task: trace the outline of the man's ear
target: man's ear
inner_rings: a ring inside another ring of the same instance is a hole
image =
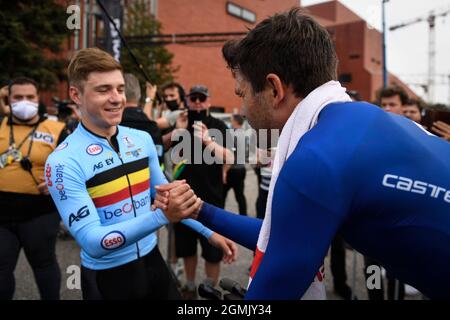
[[[81,105],[81,99],[80,94],[81,96],[80,89],[74,86],[70,86],[69,89],[69,95],[72,101],[79,106]]]
[[[278,75],[277,75],[273,73],[269,73],[266,77],[267,85],[269,86],[269,90],[270,90],[269,94],[273,100],[275,106],[278,106],[285,96],[285,89],[281,80]]]

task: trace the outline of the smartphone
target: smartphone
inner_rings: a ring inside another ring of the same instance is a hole
[[[204,123],[207,117],[206,110],[196,111],[198,110],[188,110],[188,130],[193,130],[192,127],[195,122],[200,121]]]

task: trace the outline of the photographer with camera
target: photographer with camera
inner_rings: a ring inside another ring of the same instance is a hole
[[[81,119],[81,113],[78,107],[74,102],[69,99],[61,100],[57,97],[53,97],[52,100],[57,110],[57,120],[66,124],[66,129],[67,135],[73,132],[76,128],[78,124]]]
[[[56,184],[59,179],[49,167],[44,168],[47,157],[64,137],[64,123],[47,119],[38,113],[39,97],[37,84],[34,80],[23,77],[12,79],[8,87],[10,110],[9,115],[5,117],[0,116],[0,205],[2,209],[0,216],[0,287],[0,299],[12,299],[15,288],[14,270],[22,247],[34,273],[41,298],[54,300],[59,299],[60,281],[60,272],[55,253],[56,238],[59,222],[58,216],[44,180],[44,173],[48,177],[52,175]],[[64,197],[64,184],[60,183],[60,198]]]

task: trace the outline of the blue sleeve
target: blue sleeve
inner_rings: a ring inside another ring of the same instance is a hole
[[[204,202],[203,206],[200,212],[198,220],[220,234],[228,238],[253,251],[255,251],[260,229],[263,221],[260,219],[244,216],[232,213]]]
[[[149,163],[151,178],[151,183],[150,190],[152,198],[154,199],[156,192],[155,186],[163,184],[167,184],[168,182],[161,169],[158,158],[156,148],[150,136],[151,143],[149,145]],[[208,239],[213,235],[213,231],[203,225],[197,221],[190,219],[185,219],[180,222],[202,235]]]
[[[133,219],[111,225],[102,225],[101,221],[96,208],[86,189],[84,175],[81,169],[75,164],[65,160],[59,161],[51,156],[47,160],[46,167],[50,170],[60,169],[60,179],[63,179],[65,193],[63,198],[60,194],[56,183],[48,178],[47,183],[48,189],[52,198],[55,203],[62,220],[72,235],[76,240],[82,249],[90,256],[94,258],[100,258],[118,249],[136,242],[169,222],[165,216],[159,209],[139,216]]]
[[[311,284],[323,261],[332,240],[335,234],[343,222],[345,209],[341,205],[346,202],[335,200],[337,196],[345,194],[335,188],[341,174],[335,171],[336,168],[330,168],[329,163],[325,163],[314,155],[305,151],[299,158],[292,158],[289,164],[285,164],[276,182],[272,204],[270,238],[265,253],[253,279],[245,298],[254,300],[261,299],[300,299]]]

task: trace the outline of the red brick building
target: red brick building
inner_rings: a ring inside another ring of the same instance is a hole
[[[358,91],[364,100],[374,101],[376,90],[382,86],[382,35],[378,30],[369,28],[364,20],[338,1],[334,0],[304,8],[320,23],[328,29],[334,40],[339,61],[338,73],[340,82],[349,89]],[[147,0],[149,11],[162,23],[162,34],[193,34],[235,32],[245,32],[273,13],[287,10],[292,7],[300,5],[300,0],[191,0]],[[174,43],[167,45],[167,49],[174,53],[173,65],[180,67],[174,78],[188,90],[194,84],[205,84],[210,90],[212,105],[225,107],[226,111],[231,112],[239,110],[241,102],[234,94],[234,82],[229,71],[226,67],[221,52],[222,42],[180,44],[174,36]],[[73,33],[66,52],[68,59],[74,50],[95,45],[97,35],[101,36],[102,21],[94,0],[79,0],[74,2],[81,8],[81,30]],[[405,87],[410,94],[416,95],[395,76],[389,75],[389,83],[396,83]],[[67,85],[60,85],[60,96],[65,97]],[[134,0],[123,0],[125,7]]]
[[[280,12],[299,5],[299,0],[235,0],[231,1],[223,0],[194,0],[187,1],[177,0],[158,1],[156,18],[163,24],[163,34],[230,32],[246,32],[248,28],[252,28],[259,22],[275,12]],[[210,89],[212,105],[223,106],[230,112],[239,107],[241,103],[234,93],[234,81],[222,57],[221,50],[223,43],[199,44],[180,45],[179,43],[166,46],[174,55],[173,64],[181,67],[176,76],[177,80],[188,90],[192,85],[203,83]],[[239,11],[244,12],[240,18],[233,13],[239,15]],[[251,21],[254,16],[254,22]]]
[[[338,73],[339,79],[348,89],[358,91],[365,100],[371,101],[375,100],[376,90],[382,86],[382,34],[375,29],[371,29],[363,19],[336,0],[315,5],[304,8],[328,29],[334,40],[339,61]],[[232,2],[225,0],[207,0],[185,1],[180,6],[180,0],[166,0],[158,2],[156,17],[164,25],[163,33],[167,34],[245,31],[273,13],[283,11],[300,4],[298,0],[281,0],[277,1],[261,0],[236,0]],[[176,76],[178,81],[187,88],[197,83],[203,83],[210,88],[213,105],[223,106],[230,112],[240,107],[240,101],[234,94],[234,82],[222,59],[221,50],[223,43],[217,43],[212,45],[184,45],[174,44],[167,47],[175,55],[173,63],[181,67]],[[230,3],[254,13],[256,18],[254,24],[227,13],[227,7]],[[396,77],[390,74],[388,80],[390,85],[395,83],[404,87],[410,94],[415,95],[408,87]]]
[[[374,101],[376,97],[376,90],[382,87],[383,81],[382,35],[378,30],[368,27],[367,22],[338,1],[335,0],[306,7],[304,8],[317,19],[317,21],[328,29],[334,40],[339,61],[338,70],[339,79],[346,88],[350,90],[355,90],[359,92],[364,100],[370,101]],[[396,84],[405,88],[410,95],[416,96],[414,92],[395,76],[389,73],[388,84]]]

